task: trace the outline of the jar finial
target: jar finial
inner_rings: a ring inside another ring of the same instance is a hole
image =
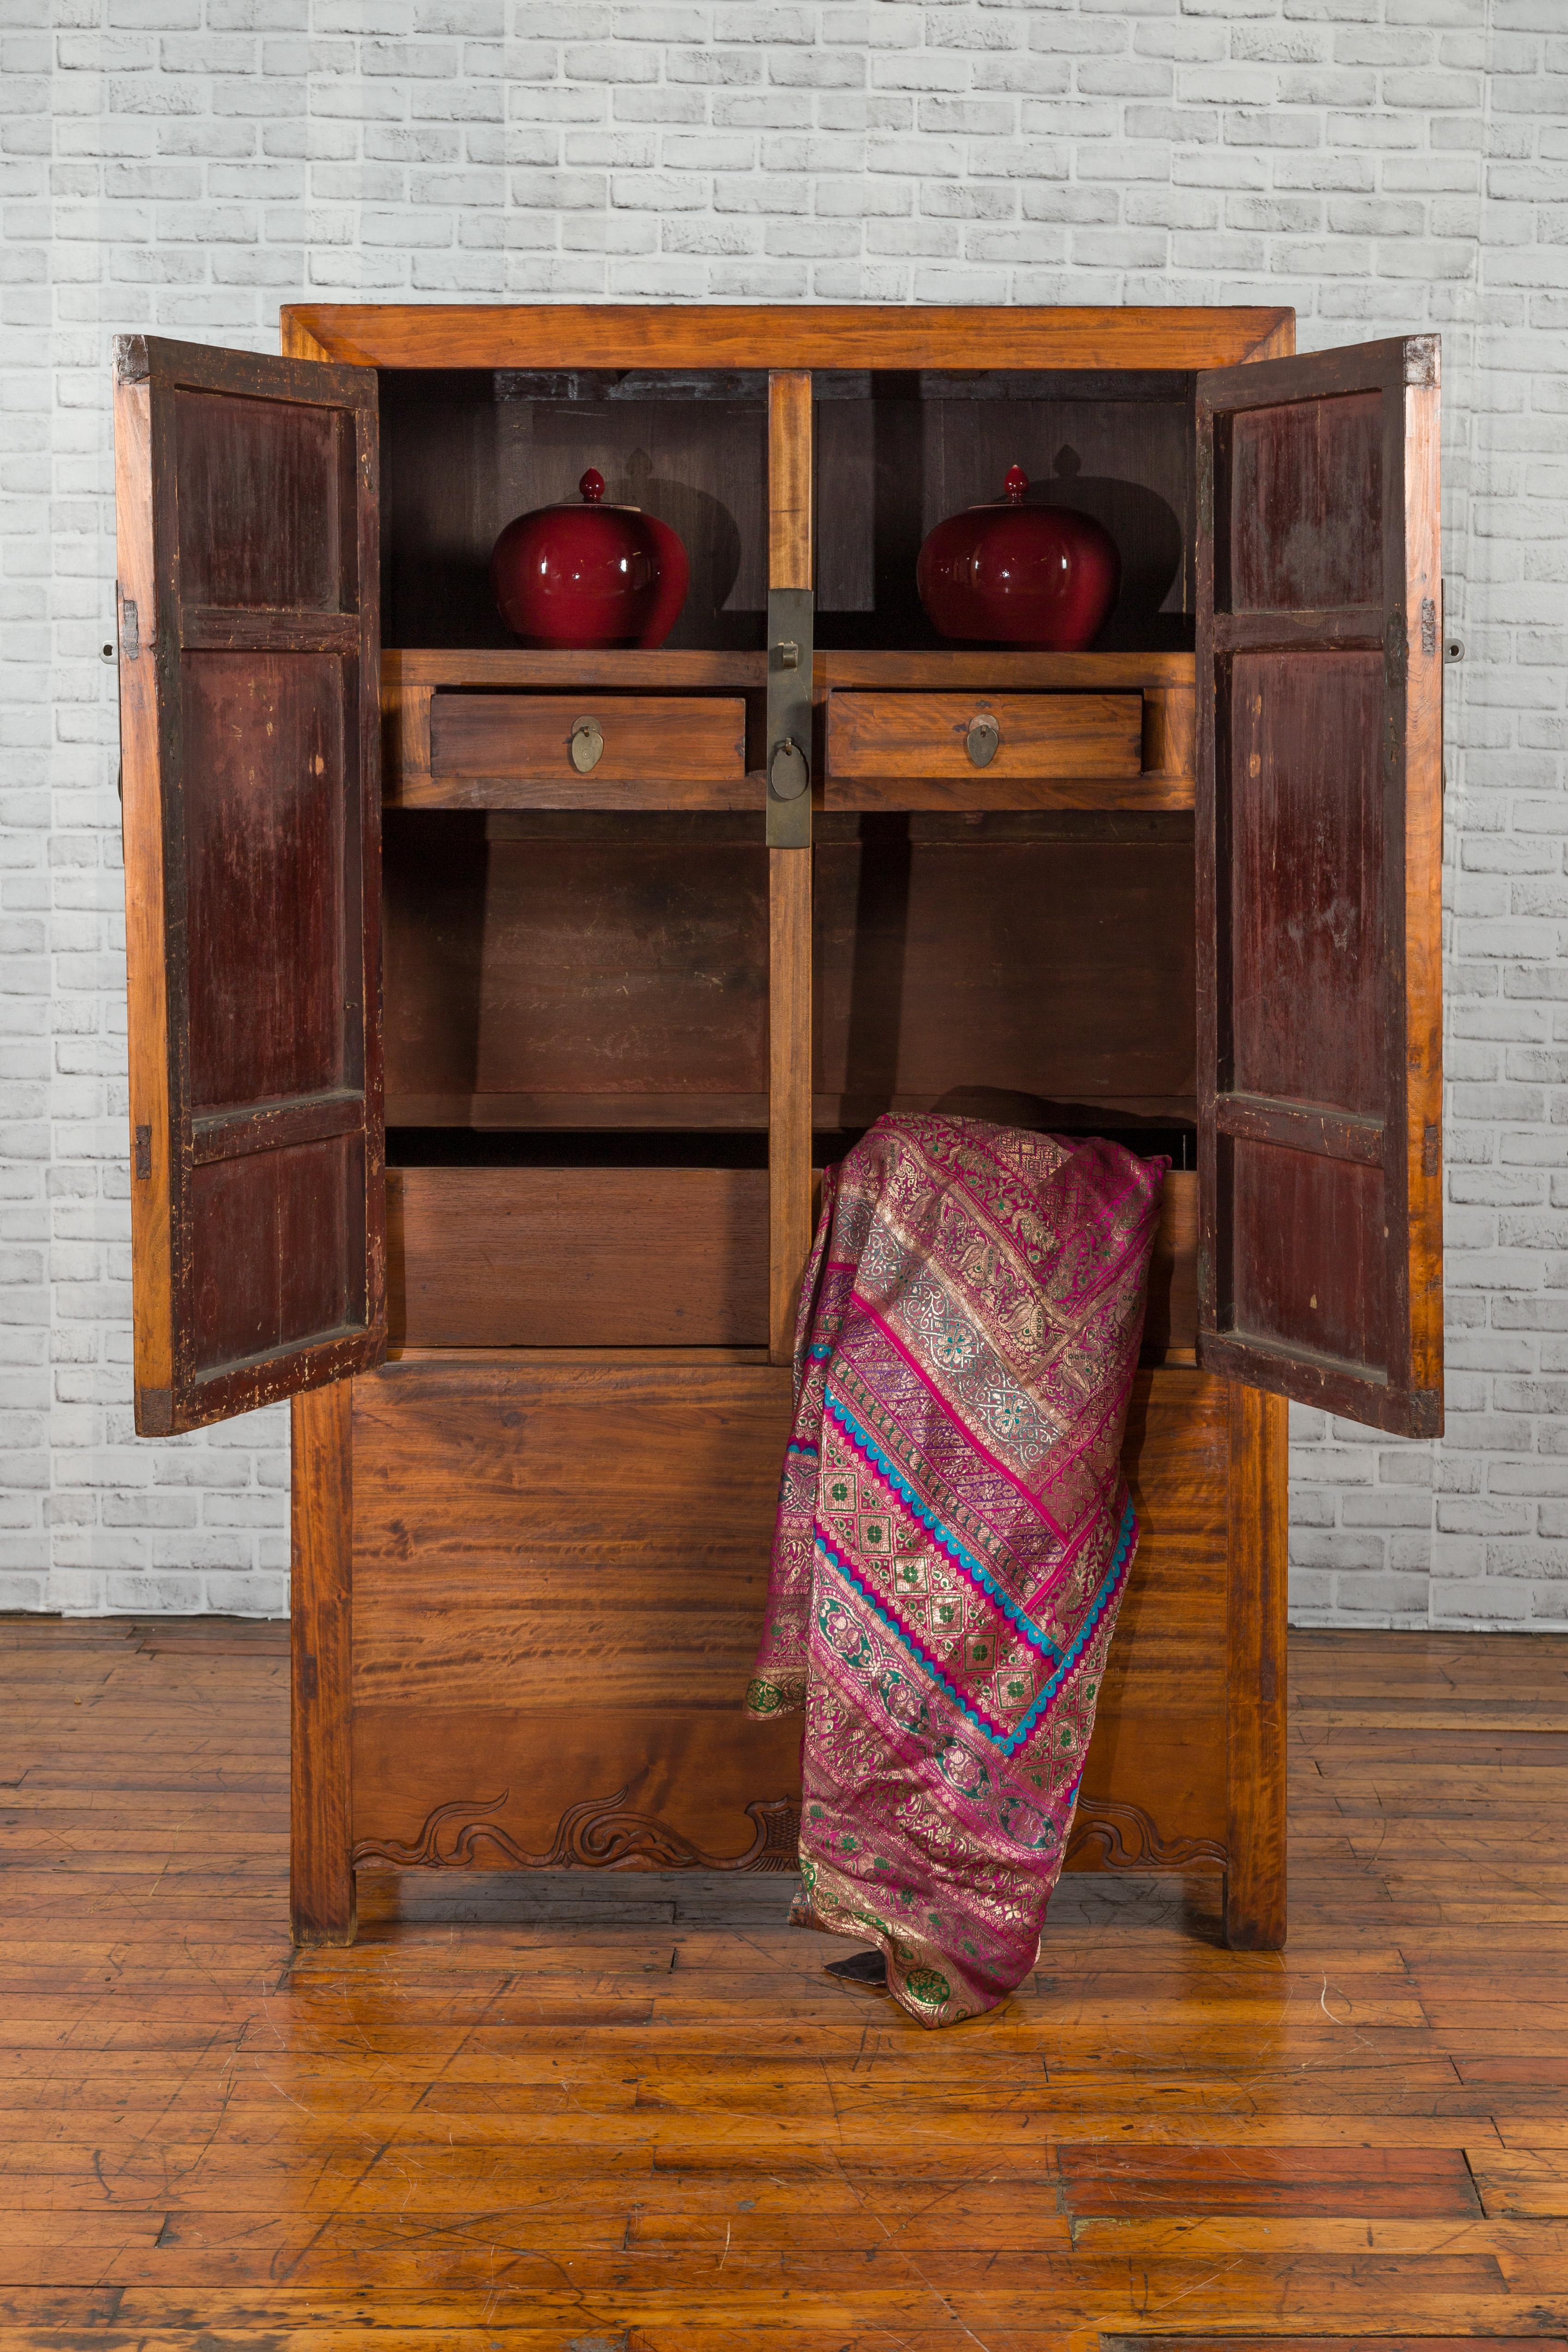
[[[1005,489],[1007,499],[1013,506],[1021,506],[1028,485],[1028,478],[1020,467],[1015,464],[1010,469],[1005,478]]]
[[[605,485],[602,476],[595,467],[589,467],[581,478],[578,488],[585,502],[595,503],[602,499]]]

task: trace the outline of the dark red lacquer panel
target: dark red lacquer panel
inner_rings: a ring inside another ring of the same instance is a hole
[[[355,609],[355,514],[353,417],[341,409],[177,388],[174,397],[180,571],[183,597],[192,605],[334,612]]]
[[[384,1352],[384,1200],[379,1019],[379,746],[375,384],[372,373],[128,338],[117,347],[116,432],[132,1144],[133,1289],[138,1427],[151,1434],[198,1426],[377,1362]]]
[[[187,653],[184,667],[184,772],[190,967],[190,1087],[194,1110],[304,1094],[344,1083],[356,1045],[344,1022],[345,794],[342,663],[328,655]]]
[[[1238,654],[1231,664],[1226,704],[1228,780],[1232,827],[1229,927],[1234,991],[1231,1033],[1232,1085],[1237,1090],[1381,1116],[1384,1092],[1383,934],[1384,845],[1380,765],[1384,667],[1380,653],[1313,651]]]
[[[1382,594],[1383,467],[1383,401],[1380,393],[1365,392],[1239,411],[1229,417],[1228,603],[1232,612],[1327,609],[1375,603]]]
[[[1376,1361],[1387,1317],[1383,1171],[1282,1146],[1226,1137],[1219,1141],[1222,1180],[1237,1229],[1267,1237],[1268,1245],[1234,1251],[1225,1262],[1231,1277],[1229,1306],[1234,1327],[1264,1343],[1289,1349],[1306,1346],[1314,1356],[1360,1365]]]
[[[1388,1430],[1426,1436],[1441,1429],[1442,1318],[1440,1088],[1441,591],[1438,533],[1436,342],[1420,338],[1231,369],[1199,378],[1198,722],[1197,824],[1199,982],[1200,1360],[1211,1369]]]
[[[193,1359],[198,1374],[274,1354],[329,1333],[344,1335],[364,1324],[364,1144],[362,1137],[339,1137],[196,1167],[191,1192]],[[237,1265],[248,1269],[244,1282],[233,1278]]]

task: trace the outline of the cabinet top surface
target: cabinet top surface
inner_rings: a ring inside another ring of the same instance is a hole
[[[1295,312],[1289,308],[1021,308],[885,306],[307,304],[285,306],[281,314],[284,352],[294,357],[394,368],[589,367],[903,369],[1205,369],[1287,355],[1294,350]]]

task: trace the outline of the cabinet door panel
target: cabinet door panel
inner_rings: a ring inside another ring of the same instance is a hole
[[[1381,942],[1384,927],[1384,857],[1380,756],[1384,679],[1381,653],[1337,652],[1237,654],[1231,665],[1226,770],[1231,817],[1233,965],[1237,982],[1232,1009],[1230,1087],[1235,1092],[1286,1101],[1318,1101],[1346,1110],[1382,1116],[1385,1087]]]
[[[384,1355],[379,908],[379,757],[375,378],[369,373],[133,338],[117,345],[115,397],[122,753],[130,1013],[137,1428],[151,1435],[190,1429],[370,1366]]]
[[[183,807],[188,927],[189,1081],[193,1109],[200,1112],[319,1091],[346,1083],[355,1042],[342,1019],[346,913],[345,762],[342,663],[331,656],[186,650],[182,663]]]
[[[1199,1110],[1203,1224],[1199,1260],[1200,1359],[1213,1370],[1369,1424],[1415,1436],[1440,1431],[1442,1406],[1440,1090],[1441,685],[1437,341],[1425,336],[1232,369],[1198,377],[1198,701]]]

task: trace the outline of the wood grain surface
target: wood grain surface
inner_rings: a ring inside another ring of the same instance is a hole
[[[764,1346],[768,1344],[766,1171],[710,1168],[506,1168],[414,1166],[388,1172],[388,1334],[394,1347]]]
[[[1479,2344],[1557,2352],[1567,2343],[1568,1910],[1552,1862],[1568,1744],[1568,1643],[1555,1637],[1298,1633],[1291,1640],[1292,1948],[1283,1956],[1224,1950],[1215,1880],[1073,1875],[1058,1890],[1036,1970],[1004,2012],[945,2038],[824,1974],[837,1947],[782,1924],[790,1881],[773,1875],[362,1873],[360,1945],[293,1952],[286,1937],[288,1661],[283,1627],[258,1622],[9,1620],[0,1626],[0,1839],[11,1924],[0,1945],[0,2341],[15,2352],[1467,2352]]]
[[[1289,1475],[1287,1402],[1280,1395],[1231,1383],[1227,1528],[1226,1684],[1226,1844],[1232,1859],[1226,1887],[1226,1932],[1234,1948],[1274,1950],[1285,1944],[1287,1930],[1286,1769],[1285,1762]]]
[[[769,1181],[763,1169],[582,1169],[578,1167],[394,1167],[388,1170],[388,1335],[394,1348],[753,1348],[770,1343],[765,1298],[769,1259]],[[1145,1360],[1190,1356],[1196,1342],[1196,1175],[1177,1171],[1166,1177],[1142,1339]]]
[[[769,1155],[769,1348],[775,1364],[792,1360],[797,1303],[813,1235],[813,1015],[814,895],[813,855],[809,848],[779,847],[769,849],[768,1102]]]
[[[473,1167],[416,1165],[388,1169],[388,1335],[394,1348],[767,1346],[769,1176],[762,1170],[686,1168]],[[1195,1346],[1196,1178],[1191,1171],[1168,1174],[1150,1276],[1143,1342],[1144,1360],[1190,1357]]]
[[[837,691],[829,696],[826,713],[827,772],[830,779],[935,777],[964,782],[1079,778],[1131,779],[1141,774],[1143,715],[1141,698],[1131,694],[1005,695],[994,691],[960,694]],[[975,718],[994,719],[1000,735],[988,767],[977,768],[966,750],[966,735]]]
[[[814,512],[816,488],[813,457],[813,383],[808,371],[775,368],[769,375],[768,471],[769,544],[768,583],[770,589],[811,589],[814,584]]]
[[[691,369],[1026,368],[1189,369],[1225,366],[1294,349],[1295,312],[1286,308],[1086,306],[1049,308],[650,304],[294,304],[282,310],[283,350],[292,355],[387,368],[434,369],[656,367]]]
[[[769,864],[756,827],[745,818],[630,818],[405,810],[385,817],[388,1120],[403,1126],[763,1128],[768,1117]],[[1191,1118],[1195,1106],[1194,943],[1191,816],[1011,816],[967,814],[820,818],[812,862],[816,1125],[866,1126],[885,1109],[930,1108],[952,1087],[984,1086],[1063,1103]]]
[[[611,803],[639,807],[745,804],[746,709],[741,698],[691,696],[595,695],[584,687],[565,695],[436,693],[430,709],[430,781],[427,789],[410,783],[398,794],[402,804],[459,807],[593,807]],[[585,719],[598,727],[603,743],[597,760],[586,773],[575,768],[569,751],[573,731]],[[714,798],[712,787],[730,786],[733,801]],[[750,796],[761,807],[761,782]]]
[[[353,1943],[355,1932],[355,1885],[351,1856],[353,1807],[351,1756],[353,1507],[350,1383],[344,1381],[300,1394],[291,1403],[291,1540],[290,1910],[295,1940],[302,1946]]]
[[[409,1851],[446,1807],[448,1839],[484,1821],[468,1864],[490,1868],[544,1852],[571,1807],[618,1798],[712,1855],[738,1853],[751,1835],[747,1807],[795,1798],[798,1726],[774,1726],[765,1738],[737,1713],[759,1639],[778,1475],[792,1406],[789,1365],[578,1349],[554,1355],[415,1353],[353,1388],[354,1839]],[[1227,1831],[1226,1525],[1232,1416],[1226,1388],[1190,1370],[1155,1370],[1136,1380],[1125,1453],[1142,1530],[1085,1776],[1078,1866],[1225,1863]]]

